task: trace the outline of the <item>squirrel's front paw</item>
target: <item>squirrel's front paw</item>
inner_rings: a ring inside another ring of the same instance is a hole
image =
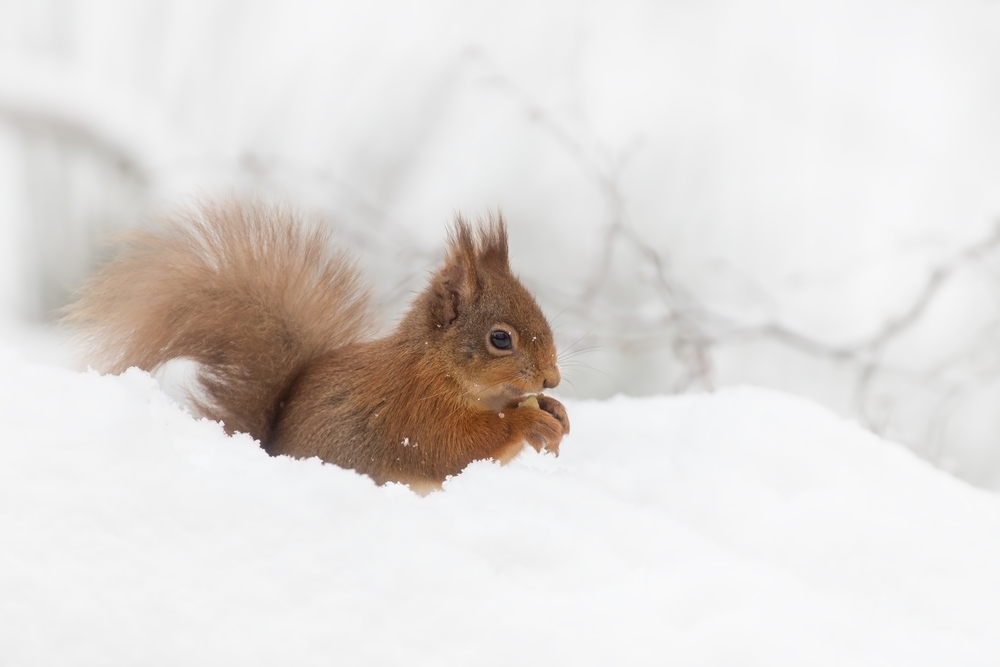
[[[537,451],[541,452],[543,448],[548,451],[558,455],[558,448],[565,431],[562,423],[552,414],[548,410],[529,408],[519,408],[530,421],[524,429],[521,435],[525,441]],[[565,418],[565,410],[562,410],[563,415]],[[562,408],[561,403],[558,408]]]
[[[563,435],[569,434],[570,430],[570,424],[567,412],[564,406],[557,400],[551,397],[538,394],[536,397],[540,409],[552,415],[561,425]]]

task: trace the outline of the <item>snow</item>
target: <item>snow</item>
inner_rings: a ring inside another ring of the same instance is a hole
[[[152,377],[133,368],[117,378],[30,362],[11,349],[0,351],[0,412],[7,427],[0,449],[0,659],[3,665],[349,664],[796,665],[994,665],[1000,663],[1000,499],[937,471],[905,450],[803,399],[749,386],[700,395],[568,402],[573,428],[557,458],[528,451],[506,467],[479,461],[426,498],[316,461],[268,457],[248,436],[227,437],[218,424],[193,418],[164,393]]]
[[[808,400],[748,386],[685,396],[566,401],[574,425],[557,458],[529,451],[506,467],[480,461],[427,498],[322,463],[268,457],[247,436],[228,438],[217,424],[192,418],[168,396],[187,375],[73,373],[60,335],[22,319],[45,311],[42,288],[91,268],[90,245],[104,227],[133,224],[140,210],[233,185],[280,195],[333,221],[374,280],[388,322],[438,259],[445,222],[456,208],[472,216],[501,205],[511,225],[513,262],[552,319],[564,351],[591,354],[566,364],[565,394],[579,398],[672,391],[685,368],[662,325],[672,315],[648,258],[619,243],[595,306],[587,305],[610,225],[622,221],[668,265],[679,294],[745,328],[776,323],[821,342],[850,347],[905,313],[933,273],[988,235],[1000,206],[1000,4],[977,2],[696,3],[610,2],[367,4],[256,1],[250,3],[76,0],[0,5],[0,419],[0,665],[382,665],[998,665],[1000,655],[1000,498],[968,486]],[[859,414],[937,465],[986,488],[999,489],[996,258],[958,272],[910,332],[882,350],[888,372],[860,393],[861,365],[807,356],[773,341],[736,337],[713,350],[711,386],[754,382],[809,395],[845,415]]]

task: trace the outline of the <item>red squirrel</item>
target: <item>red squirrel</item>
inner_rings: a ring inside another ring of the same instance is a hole
[[[353,261],[344,253],[333,251],[324,228],[303,221],[281,206],[232,198],[172,215],[156,228],[128,233],[122,252],[88,281],[64,317],[85,341],[100,369],[118,373],[133,365],[150,372],[171,359],[184,358],[198,362],[199,395],[191,398],[200,414],[223,423],[227,431],[250,433],[269,454],[316,458],[369,475],[376,483],[401,482],[421,491],[439,488],[448,476],[458,474],[472,461],[489,458],[505,464],[527,445],[555,453],[571,426],[562,403],[537,392],[557,386],[561,379],[551,327],[533,298],[509,268],[506,224],[499,215],[474,227],[458,216],[453,225],[445,261],[390,335],[371,341],[372,320],[368,292]]]

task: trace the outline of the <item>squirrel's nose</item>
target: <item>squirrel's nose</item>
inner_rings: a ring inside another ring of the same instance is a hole
[[[560,383],[561,377],[560,373],[557,367],[553,367],[544,371],[543,382],[543,388],[548,389],[554,388]]]

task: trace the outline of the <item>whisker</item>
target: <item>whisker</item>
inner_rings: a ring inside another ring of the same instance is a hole
[[[607,349],[607,348],[596,346],[594,346],[589,348],[585,348],[561,354],[558,356],[558,360],[561,361],[565,359],[571,359],[577,356],[594,352],[603,349]]]
[[[596,327],[593,327],[581,336],[575,341],[567,347],[565,348],[564,352],[570,351],[578,344],[593,332]]]

